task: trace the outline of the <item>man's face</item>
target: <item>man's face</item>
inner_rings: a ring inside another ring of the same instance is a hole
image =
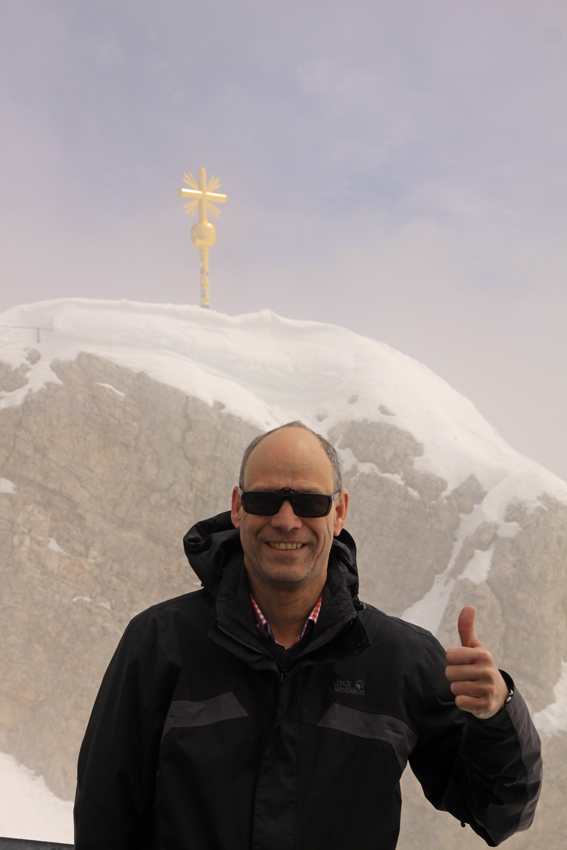
[[[264,587],[292,583],[305,587],[316,584],[322,586],[325,582],[329,554],[334,536],[339,534],[345,522],[348,505],[348,495],[345,490],[333,504],[329,516],[317,518],[304,518],[296,516],[289,502],[284,502],[276,515],[267,517],[249,514],[244,511],[237,488],[234,488],[232,499],[232,522],[239,529],[245,564],[252,586],[258,582]],[[316,437],[306,430],[294,427],[281,429],[262,440],[249,456],[245,472],[244,490],[277,490],[285,488],[312,493],[332,494],[334,490],[334,477],[331,462]]]

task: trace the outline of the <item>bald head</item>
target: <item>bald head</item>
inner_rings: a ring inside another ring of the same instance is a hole
[[[299,438],[301,434],[312,437],[311,446],[322,451],[327,459],[332,471],[332,489],[327,492],[339,492],[342,488],[342,478],[340,462],[335,448],[323,437],[310,429],[299,421],[293,421],[257,437],[249,444],[244,453],[241,464],[239,479],[239,486],[244,490],[247,477],[247,470],[249,459],[263,443],[274,435],[284,432],[288,432],[290,446],[294,444],[295,436],[298,436],[298,445],[302,445],[303,441]]]
[[[268,435],[254,447],[247,459],[244,476],[244,490],[252,485],[254,489],[276,490],[285,487],[300,490],[309,490],[316,484],[315,491],[330,494],[334,492],[334,470],[331,462],[316,436],[307,429],[291,427],[278,429]]]

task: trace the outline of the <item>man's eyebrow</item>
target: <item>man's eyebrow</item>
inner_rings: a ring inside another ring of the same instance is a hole
[[[243,492],[262,492],[279,493],[282,489],[287,490],[293,490],[291,492],[320,495],[331,495],[335,493],[334,488],[329,492],[324,489],[314,489],[311,487],[278,488],[277,488],[261,487],[243,488]]]

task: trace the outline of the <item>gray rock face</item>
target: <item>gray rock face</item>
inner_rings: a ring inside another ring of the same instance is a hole
[[[0,410],[0,476],[15,484],[15,493],[0,493],[0,608],[5,648],[0,659],[0,748],[43,776],[56,794],[72,799],[78,748],[102,674],[130,617],[147,606],[199,586],[182,553],[182,536],[193,522],[228,508],[243,448],[258,432],[242,420],[180,392],[93,355],[82,354],[73,362],[60,362],[53,367],[60,381],[26,397],[22,405]],[[508,505],[507,532],[496,523],[475,522],[475,511],[486,495],[472,474],[449,493],[445,480],[415,468],[424,448],[395,424],[394,412],[386,411],[392,422],[343,422],[329,433],[347,461],[345,479],[351,498],[348,527],[358,543],[362,598],[398,617],[432,588],[436,576],[444,574],[450,591],[437,634],[446,646],[457,643],[457,615],[464,603],[478,606],[477,631],[502,667],[510,671],[534,712],[554,701],[553,690],[567,655],[567,506],[545,496],[535,511],[515,502]],[[401,850],[486,846],[449,816],[434,811],[406,775]],[[567,735],[545,741],[548,779],[536,826],[524,836],[511,839],[510,846],[562,848],[567,830],[564,800]],[[6,392],[26,385],[26,367],[14,370],[0,363],[0,384]],[[484,581],[461,575],[481,552],[490,568]]]
[[[409,433],[389,424],[372,422],[342,424],[331,430],[329,437],[340,450],[351,450],[358,462],[374,464],[381,475],[346,471],[345,485],[349,491],[351,503],[348,527],[356,540],[361,572],[363,597],[387,612],[399,616],[408,606],[422,598],[429,589],[436,574],[444,572],[452,552],[454,535],[459,523],[459,511],[453,503],[439,497],[446,488],[446,482],[436,476],[418,472],[413,467],[413,459],[422,454],[422,448]]]
[[[0,570],[2,589],[0,606],[4,648],[0,661],[0,748],[45,777],[54,792],[67,799],[73,799],[78,748],[101,677],[127,622],[136,613],[157,602],[200,586],[188,567],[182,548],[182,537],[193,522],[228,508],[243,448],[258,433],[247,424],[182,393],[92,356],[80,355],[74,363],[60,363],[54,367],[61,382],[27,397],[23,405],[0,411],[0,476],[15,484],[15,494],[0,494]]]

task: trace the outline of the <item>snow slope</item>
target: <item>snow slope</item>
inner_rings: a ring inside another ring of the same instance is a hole
[[[15,760],[11,755],[0,753],[0,798],[2,802],[0,809],[0,838],[25,838],[29,840],[50,841],[57,843],[73,843],[73,821],[72,817],[73,803],[59,799],[48,789],[43,778],[34,774]]]
[[[18,367],[32,348],[43,356],[29,369],[27,386],[0,397],[0,407],[21,404],[27,392],[36,392],[49,381],[59,381],[49,366],[53,359],[72,360],[81,350],[98,355],[177,388],[210,404],[218,400],[226,405],[226,410],[265,430],[298,417],[324,434],[336,423],[347,420],[387,421],[411,432],[424,447],[424,455],[416,460],[416,467],[447,479],[449,490],[473,473],[487,490],[494,491],[493,506],[497,513],[512,495],[533,502],[542,491],[567,502],[567,484],[510,447],[467,400],[425,366],[382,343],[329,324],[284,319],[268,311],[234,317],[193,306],[149,304],[78,299],[63,299],[16,307],[0,315],[0,361]]]

